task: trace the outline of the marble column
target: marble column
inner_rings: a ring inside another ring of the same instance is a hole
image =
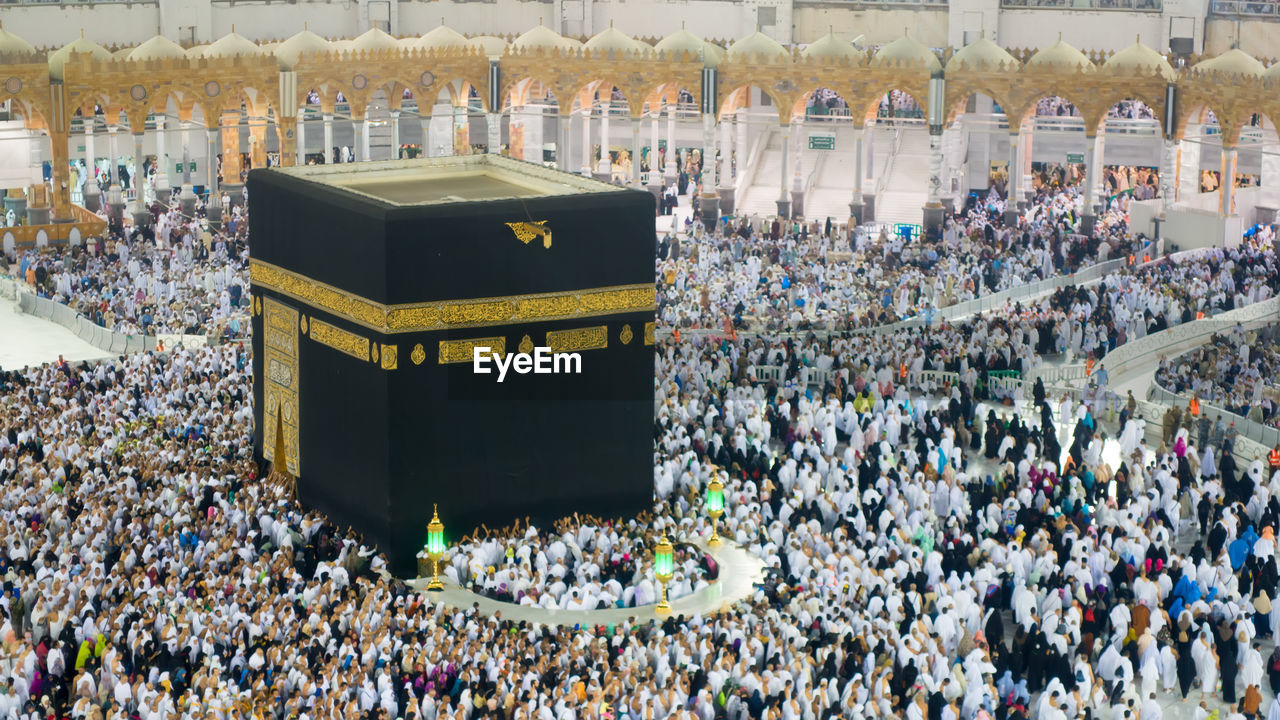
[[[557,141],[556,150],[557,166],[561,171],[570,172],[570,142],[572,119],[572,115],[561,114],[558,116],[557,131]]]
[[[630,183],[633,188],[640,189],[641,185],[640,180],[640,160],[642,152],[641,137],[641,130],[642,118],[634,116],[631,120],[632,143],[631,158],[632,162]]]
[[[351,121],[354,135],[352,150],[352,160],[358,162],[367,159],[361,153],[364,145],[365,127],[364,120],[353,117]]]
[[[660,199],[664,188],[663,179],[664,169],[658,165],[660,136],[660,106],[656,111],[651,105],[650,114],[651,128],[650,139],[650,148],[648,162],[648,172],[647,187],[656,199]]]
[[[501,113],[491,112],[487,114],[486,124],[487,140],[488,145],[487,154],[501,154]]]
[[[717,138],[715,116],[709,113],[702,116],[703,128],[703,145],[702,192],[699,209],[703,223],[709,229],[714,228],[720,216],[719,207],[719,199],[716,193],[716,142]]]
[[[108,137],[108,153],[109,185],[119,185],[118,162],[116,139],[116,135],[118,128],[115,124],[107,125]]]
[[[1098,209],[1097,185],[1099,176],[1099,163],[1098,140],[1096,135],[1089,135],[1086,139],[1087,143],[1085,156],[1087,161],[1086,169],[1084,206],[1080,229],[1081,235],[1090,235],[1096,222]]]
[[[877,197],[875,191],[876,186],[875,149],[875,120],[865,122],[863,134],[863,171],[862,210],[861,223],[874,223]]]
[[[600,106],[601,113],[600,122],[600,149],[595,178],[607,182],[611,181],[612,171],[612,165],[610,151],[609,130],[611,107],[611,102],[603,101]]]
[[[1021,136],[1012,126],[1009,138],[1009,152],[1005,224],[1009,226],[1015,225],[1019,215],[1017,207],[1019,199],[1021,180],[1020,150]]]
[[[1175,202],[1176,194],[1176,142],[1170,138],[1164,138],[1162,145],[1162,160],[1160,169],[1159,188],[1165,211]]]
[[[305,130],[306,122],[306,106],[298,109],[297,121],[296,156],[295,165],[306,165],[306,134]]]
[[[154,120],[155,124],[157,155],[157,175],[162,174],[167,174],[169,163],[166,151],[166,117],[163,115],[156,115]]]
[[[135,171],[132,180],[135,198],[131,209],[135,226],[144,227],[150,224],[151,216],[147,209],[148,205],[145,195],[147,187],[146,174],[144,170],[144,153],[143,148],[144,132],[133,132]]]
[[[1236,146],[1228,146],[1224,143],[1223,147],[1221,165],[1221,188],[1219,210],[1219,214],[1223,216],[1230,216],[1235,214],[1234,190],[1234,183],[1236,175],[1237,151]]]
[[[85,156],[84,160],[88,176],[83,185],[83,197],[84,207],[96,213],[101,207],[101,189],[96,178],[96,164],[94,143],[96,116],[91,114],[90,115],[82,117],[85,141]]]
[[[802,116],[792,122],[788,145],[794,157],[794,169],[790,196],[791,200],[790,213],[792,217],[804,217],[805,178],[803,168],[804,120]]]
[[[323,116],[323,139],[324,141],[323,154],[325,164],[331,164],[336,161],[333,142],[333,113],[325,113]]]
[[[863,150],[865,129],[861,127],[855,127],[855,152],[854,185],[852,199],[849,204],[851,223],[851,228],[861,223],[863,214],[863,182],[864,170],[863,166],[864,156]]]
[[[581,116],[581,142],[582,164],[580,170],[580,174],[590,178],[593,173],[591,131],[591,122],[592,108],[588,106],[582,109]]]
[[[733,162],[736,134],[734,127],[736,115],[732,114],[725,114],[720,117],[721,132],[719,152],[720,158],[717,193],[720,203],[720,213],[724,216],[734,215],[736,188],[734,183]]]
[[[676,159],[676,126],[677,104],[667,105],[668,118],[667,127],[667,138],[666,161],[664,169],[665,184],[669,185],[675,181],[679,173],[679,169]]]
[[[790,200],[788,194],[788,158],[792,141],[791,124],[782,124],[781,128],[783,135],[783,140],[781,158],[780,187],[779,197],[776,202],[777,214],[782,217],[788,217],[790,213]]]
[[[931,127],[929,137],[930,150],[929,155],[929,176],[927,180],[927,196],[926,203],[923,209],[923,228],[925,233],[933,232],[936,236],[940,236],[944,218],[943,207],[941,201],[941,181],[943,169],[943,146],[941,128]]]
[[[390,159],[400,159],[400,139],[400,110],[391,110],[390,115],[392,128],[391,143],[391,154]]]

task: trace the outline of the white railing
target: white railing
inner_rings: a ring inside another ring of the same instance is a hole
[[[1101,262],[1087,267],[1073,274],[1054,277],[1030,283],[942,308],[938,313],[939,317],[951,322],[970,315],[983,313],[1003,307],[1007,304],[1024,301],[1054,292],[1060,288],[1094,282],[1111,273],[1123,268],[1127,261],[1123,258]]]
[[[886,158],[881,172],[876,179],[875,192],[877,207],[881,204],[881,194],[886,190],[890,174],[891,174],[894,161],[901,147],[903,136],[901,129],[896,127],[892,128],[893,138],[890,146],[890,150]]]
[[[746,190],[754,184],[759,171],[761,158],[766,150],[770,139],[775,130],[772,125],[766,125],[765,129],[758,134],[748,154],[747,163],[740,165],[735,182],[735,205],[740,207],[741,200]],[[782,152],[787,152],[786,142],[784,138]]]

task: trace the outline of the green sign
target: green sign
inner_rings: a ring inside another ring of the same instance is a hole
[[[1084,164],[1084,153],[1067,153],[1066,158],[1066,162],[1069,164]]]
[[[808,148],[811,150],[826,150],[830,151],[835,149],[835,135],[824,133],[822,134],[812,134],[808,135]]]
[[[894,227],[895,233],[902,239],[909,242],[918,237],[922,234],[922,226],[918,224],[897,223]]]
[[[183,171],[184,164],[180,162],[175,165],[175,175],[182,175]]]

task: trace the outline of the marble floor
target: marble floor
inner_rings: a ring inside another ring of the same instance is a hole
[[[72,362],[110,357],[111,354],[82,340],[71,331],[53,322],[22,313],[13,300],[0,296],[0,368],[9,370],[56,361],[59,355]]]

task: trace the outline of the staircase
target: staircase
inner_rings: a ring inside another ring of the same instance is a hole
[[[921,224],[923,217],[923,207],[927,199],[929,164],[929,136],[926,128],[899,128],[901,139],[897,152],[890,160],[888,173],[879,186],[874,221],[881,223],[900,223]]]
[[[806,161],[819,163],[813,183],[805,201],[805,215],[808,219],[822,221],[829,217],[836,221],[845,221],[849,216],[849,204],[852,198],[855,181],[856,157],[855,146],[850,131],[847,142],[844,135],[840,136],[836,146],[843,150],[829,151],[813,151],[806,154]]]
[[[776,202],[779,196],[782,156],[786,137],[775,128],[765,130],[768,134],[766,145],[759,159],[749,171],[751,175],[750,181],[744,188],[737,199],[735,213],[739,215],[769,217],[777,213]]]

